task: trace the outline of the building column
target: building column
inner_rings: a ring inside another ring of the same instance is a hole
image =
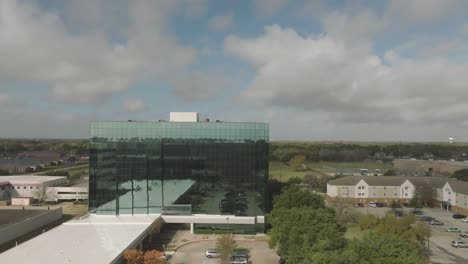
[[[190,234],[194,234],[194,223],[190,223]]]

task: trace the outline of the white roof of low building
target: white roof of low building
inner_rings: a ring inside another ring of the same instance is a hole
[[[19,259],[23,263],[42,263],[55,264],[74,263],[78,264],[87,263],[113,263],[119,255],[133,243],[142,239],[142,235],[146,233],[154,221],[160,219],[159,215],[109,216],[99,215],[92,215],[87,218],[80,220],[71,221],[63,224],[7,251],[0,254],[0,263],[17,263]]]
[[[12,184],[40,184],[51,181],[57,180],[66,179],[66,177],[60,176],[46,176],[26,175],[14,175],[10,176],[0,176],[0,182],[4,181],[9,182]]]

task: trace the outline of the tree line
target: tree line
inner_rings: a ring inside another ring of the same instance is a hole
[[[270,160],[286,162],[299,155],[304,156],[307,161],[363,161],[367,159],[374,158],[377,153],[381,153],[394,158],[399,158],[404,157],[421,159],[427,157],[427,154],[431,154],[434,159],[455,159],[459,160],[464,159],[468,152],[468,145],[456,144],[430,143],[397,143],[377,144],[365,143],[367,144],[341,143],[302,142],[290,142],[286,143],[280,142],[271,142],[269,150]]]

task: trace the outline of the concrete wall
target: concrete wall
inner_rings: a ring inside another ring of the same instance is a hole
[[[327,195],[331,197],[337,197],[338,193],[337,186],[333,185],[327,184]]]
[[[58,208],[56,209],[47,211],[43,213],[14,224],[6,226],[0,230],[0,244],[13,240],[21,236],[40,228],[41,227],[60,219],[62,216],[62,208]]]

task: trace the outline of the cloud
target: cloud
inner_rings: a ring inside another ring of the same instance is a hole
[[[10,99],[9,95],[5,93],[0,93],[0,104],[3,104],[9,101]]]
[[[28,81],[49,86],[52,99],[77,103],[93,103],[98,102],[114,94],[128,90],[132,84],[146,78],[164,78],[167,74],[180,71],[196,61],[196,51],[192,48],[179,45],[174,37],[164,32],[165,10],[173,9],[172,5],[163,1],[132,1],[129,7],[127,37],[124,42],[114,43],[106,32],[94,31],[73,31],[68,28],[58,13],[44,11],[37,6],[17,1],[1,1],[0,6],[0,57],[10,63],[0,63],[0,79]],[[159,6],[153,3],[161,3]]]
[[[141,112],[145,109],[145,103],[140,99],[128,99],[123,102],[123,106],[125,110],[132,113]]]
[[[206,100],[211,98],[215,95],[218,90],[220,90],[229,84],[229,81],[224,76],[214,73],[209,73],[203,72],[196,71],[192,72],[188,72],[177,76],[173,76],[169,82],[173,88],[173,94],[177,96],[182,98],[187,101],[201,101]]]
[[[225,30],[229,28],[233,25],[234,17],[235,16],[231,13],[223,15],[218,15],[213,17],[209,20],[208,25],[209,29],[213,31],[221,31]]]
[[[285,7],[288,2],[288,0],[253,0],[253,6],[255,11],[258,15],[266,17],[271,16],[275,14]]]
[[[225,52],[245,61],[254,67],[256,75],[246,89],[241,93],[240,99],[253,105],[266,108],[277,107],[312,113],[320,112],[328,114],[336,122],[373,123],[421,123],[425,122],[456,123],[464,120],[468,107],[465,103],[468,98],[468,93],[466,89],[468,65],[464,63],[453,63],[444,58],[416,59],[403,58],[394,51],[388,50],[385,56],[379,56],[366,49],[355,49],[344,42],[329,35],[311,36],[301,36],[294,30],[275,25],[266,27],[264,34],[255,38],[244,39],[234,35],[228,36],[225,41]]]
[[[436,0],[390,0],[387,7],[387,15],[415,23],[433,23],[443,18],[450,17],[454,13],[461,12],[466,5],[463,0],[442,0],[444,1]]]

